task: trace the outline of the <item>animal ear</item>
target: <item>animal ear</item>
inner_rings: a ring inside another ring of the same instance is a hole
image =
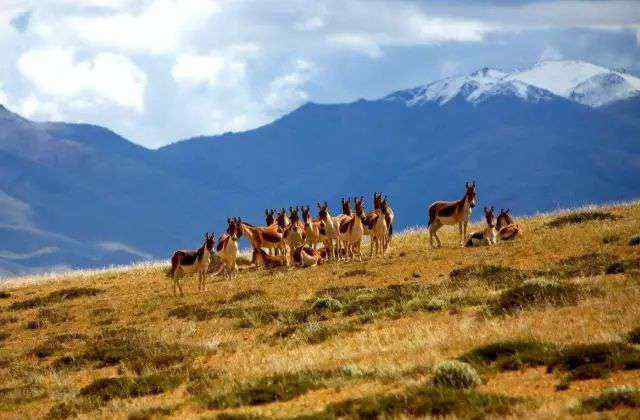
[[[490,209],[491,211],[492,213],[494,211],[494,207],[492,205]]]

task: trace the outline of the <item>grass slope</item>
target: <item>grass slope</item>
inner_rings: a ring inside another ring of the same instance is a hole
[[[186,279],[187,296],[174,299],[162,264],[68,275],[39,284],[14,282],[0,297],[0,417],[68,418],[77,416],[139,419],[163,417],[259,418],[263,417],[314,418],[446,415],[475,418],[510,415],[544,417],[591,415],[603,411],[622,416],[637,408],[637,395],[605,393],[613,386],[640,387],[639,307],[640,289],[639,249],[628,242],[640,232],[640,202],[520,219],[524,236],[491,248],[459,249],[455,229],[443,229],[444,248],[428,250],[426,232],[416,230],[394,236],[390,255],[362,262],[330,263],[311,269],[257,271],[246,267],[236,279],[209,278],[206,292],[197,292],[195,279]],[[481,376],[481,383],[471,389],[449,388],[433,378],[437,365],[450,360],[464,361]]]

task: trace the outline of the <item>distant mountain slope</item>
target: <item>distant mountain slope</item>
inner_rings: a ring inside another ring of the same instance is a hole
[[[487,69],[390,94],[379,100],[327,105],[308,103],[267,125],[245,132],[192,138],[152,151],[136,145],[105,128],[83,124],[34,123],[0,107],[0,229],[10,232],[0,236],[0,268],[13,273],[52,266],[81,267],[167,256],[172,249],[198,246],[203,231],[222,231],[227,217],[236,216],[261,224],[264,209],[328,200],[336,206],[340,197],[385,192],[395,206],[398,228],[425,223],[427,204],[433,200],[458,198],[467,179],[478,180],[480,202],[527,213],[594,202],[635,198],[639,195],[640,158],[640,97],[628,94],[628,78],[590,64],[569,63],[577,79],[565,80],[566,65],[557,62],[547,65],[540,64],[529,72],[508,73]],[[547,83],[545,78],[558,79],[557,84]]]

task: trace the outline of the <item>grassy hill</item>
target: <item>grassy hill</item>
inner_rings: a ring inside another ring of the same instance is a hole
[[[71,275],[26,285],[15,279],[0,297],[0,417],[66,417],[146,418],[168,416],[184,417],[257,418],[263,416],[321,418],[345,417],[450,415],[468,417],[515,415],[545,417],[588,415],[614,407],[610,414],[622,416],[640,405],[640,360],[640,315],[640,247],[629,246],[629,240],[640,232],[640,202],[538,216],[520,220],[524,237],[492,247],[460,249],[454,229],[442,229],[443,249],[429,250],[425,231],[417,230],[395,235],[389,256],[361,262],[329,263],[310,269],[259,271],[246,267],[235,279],[209,278],[206,292],[197,292],[195,279],[186,279],[186,297],[174,298],[162,264]],[[454,358],[472,366],[454,364],[438,365]],[[628,388],[609,390],[623,384]]]

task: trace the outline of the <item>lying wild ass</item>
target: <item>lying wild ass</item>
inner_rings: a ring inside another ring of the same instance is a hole
[[[311,247],[303,245],[292,250],[291,254],[293,263],[302,267],[310,267],[315,266],[321,262],[322,258],[319,251],[316,250]]]
[[[277,255],[270,255],[261,248],[254,248],[252,258],[252,262],[256,267],[273,268],[273,267],[286,266],[287,264],[287,258],[285,254]]]
[[[519,235],[521,235],[521,231],[519,226],[515,223],[510,213],[510,209],[501,209],[500,215],[498,215],[496,227],[498,231],[498,235],[499,239],[504,241],[514,239]]]
[[[470,235],[465,244],[465,246],[470,247],[485,245],[494,245],[497,243],[497,239],[498,233],[494,221],[494,207],[489,208],[485,207],[484,210],[487,227],[480,231],[475,232]]]
[[[179,290],[181,295],[184,295],[179,278],[181,274],[190,274],[196,271],[198,278],[198,289],[200,290],[205,287],[205,279],[209,265],[211,253],[214,243],[214,234],[205,233],[203,245],[198,250],[178,250],[174,252],[171,258],[171,268],[167,275],[173,278],[173,294],[176,295],[176,285]]]
[[[288,266],[289,248],[284,239],[283,233],[279,231],[278,225],[274,225],[266,227],[256,227],[239,219],[238,218],[242,233],[251,243],[254,249],[267,248],[281,251],[285,256]]]
[[[461,239],[460,240],[461,246],[465,245],[467,234],[467,226],[473,207],[475,207],[477,198],[475,181],[472,183],[467,182],[465,185],[466,189],[464,196],[459,200],[455,201],[436,201],[429,206],[429,220],[428,225],[430,237],[430,243],[433,248],[434,244],[434,236],[438,246],[442,245],[440,240],[437,235],[437,231],[444,225],[458,225]]]

